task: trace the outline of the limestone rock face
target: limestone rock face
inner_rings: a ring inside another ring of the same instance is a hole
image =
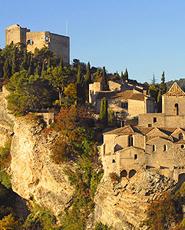
[[[64,173],[65,165],[56,165],[50,158],[52,142],[54,138],[51,135],[50,139],[46,138],[46,135],[41,134],[42,126],[24,118],[16,118],[14,126],[14,135],[12,139],[11,150],[11,178],[12,186],[13,190],[17,193],[22,197],[28,200],[32,199],[39,205],[53,211],[54,214],[57,215],[64,210],[70,201],[72,197],[73,193],[73,188],[70,186],[67,175]]]
[[[66,206],[68,207],[73,195],[74,189],[70,184],[67,176],[64,171],[66,165],[62,164],[58,165],[53,162],[50,157],[52,144],[56,136],[54,135],[47,136],[42,132],[43,128],[43,123],[39,123],[36,119],[30,119],[27,117],[18,118],[14,116],[8,111],[6,97],[8,96],[8,92],[3,86],[3,90],[0,94],[0,147],[5,145],[6,142],[11,139],[11,151],[10,149],[11,161],[8,172],[10,173],[12,186],[13,191],[26,200],[32,200],[39,205],[52,211],[56,216],[64,210]]]
[[[15,119],[14,116],[9,113],[7,107],[7,102],[6,97],[8,96],[8,92],[3,86],[3,92],[0,92],[0,147],[4,146],[4,144],[8,141],[9,137],[13,134],[13,130],[14,120]]]
[[[134,229],[136,230],[147,229],[147,227],[142,225],[143,221],[146,220],[146,211],[150,201],[157,198],[161,196],[162,192],[173,189],[175,182],[172,180],[158,174],[154,171],[141,171],[136,173],[133,177],[129,179],[123,177],[121,182],[117,184],[113,184],[108,178],[107,180],[103,179],[100,183],[95,197],[96,208],[95,209],[95,222],[101,222],[110,226],[115,230],[130,230]]]

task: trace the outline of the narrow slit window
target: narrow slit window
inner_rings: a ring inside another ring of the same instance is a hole
[[[163,149],[164,147],[163,151],[167,151],[167,145],[164,145]]]

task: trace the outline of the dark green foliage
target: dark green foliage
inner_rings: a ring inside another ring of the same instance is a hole
[[[9,166],[10,162],[10,152],[11,142],[9,141],[6,143],[5,143],[4,147],[0,147],[0,183],[6,187],[7,188],[11,188],[10,176],[8,175],[6,171]]]
[[[61,137],[53,150],[53,154],[52,158],[55,162],[59,164],[62,162],[75,162],[75,169],[70,167],[66,169],[66,174],[68,175],[70,183],[75,189],[73,198],[72,205],[68,210],[67,208],[65,215],[61,217],[62,229],[66,230],[70,230],[77,229],[81,230],[85,229],[86,224],[88,217],[92,212],[94,205],[93,199],[96,191],[96,189],[102,176],[102,170],[98,158],[97,150],[95,140],[95,134],[88,125],[87,120],[88,118],[86,113],[82,109],[71,106],[73,107],[62,109],[56,118],[55,129],[60,133]]]
[[[103,68],[101,82],[101,90],[104,91],[108,91],[109,89],[108,79],[107,76],[106,71],[104,66]]]
[[[91,75],[90,68],[90,64],[89,61],[86,67],[86,73],[85,78],[86,82],[90,83],[91,81]]]
[[[121,77],[123,80],[124,81],[128,81],[129,78],[128,73],[128,72],[127,67],[124,73],[122,71],[121,73]]]
[[[11,75],[11,67],[9,63],[9,62],[8,58],[4,63],[3,70],[3,74],[4,72],[3,77],[5,79],[9,79]]]
[[[162,111],[162,99],[161,90],[159,90],[158,93],[157,98],[157,102],[158,112],[161,113]]]
[[[95,226],[95,230],[111,230],[111,228],[106,225],[105,225],[100,222],[101,223],[97,223]]]
[[[81,84],[82,83],[82,79],[81,76],[82,78],[81,73],[81,66],[82,65],[78,64],[77,73],[77,81],[76,79],[77,84]]]
[[[31,111],[37,111],[43,109],[51,108],[53,103],[57,98],[57,96],[56,92],[52,87],[49,81],[41,78],[37,75],[33,76],[27,76],[27,73],[24,71],[16,73],[12,76],[9,82],[6,87],[10,91],[10,95],[7,97],[8,101],[8,107],[14,114],[18,115],[22,115],[27,113]]]
[[[108,123],[108,103],[105,97],[103,98],[102,98],[100,106],[100,113],[99,118],[101,122],[105,125],[109,124]]]
[[[39,229],[46,230],[52,230],[59,229],[56,226],[56,218],[48,211],[44,209],[37,207],[38,208],[34,208],[31,213],[27,218],[23,226],[23,229],[30,230],[38,230],[36,229],[41,230]]]

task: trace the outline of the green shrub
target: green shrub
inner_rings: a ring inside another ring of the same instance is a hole
[[[111,230],[111,228],[106,225],[105,225],[100,222],[95,225],[95,230]]]
[[[10,187],[11,189],[11,180],[10,175],[7,175],[9,174],[5,171],[1,170],[0,173],[0,183],[5,186],[5,187],[9,189]]]
[[[40,209],[37,208],[36,210],[32,210],[31,214],[28,216],[24,224],[24,229],[33,229],[52,230],[56,229],[56,219],[49,211]]]

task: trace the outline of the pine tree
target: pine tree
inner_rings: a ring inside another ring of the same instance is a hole
[[[6,59],[3,66],[3,78],[6,79],[10,78],[11,74],[11,67],[9,63],[8,59]]]
[[[108,104],[106,98],[105,97],[101,99],[100,109],[100,113],[99,118],[101,122],[105,125],[109,124],[108,123]]]

